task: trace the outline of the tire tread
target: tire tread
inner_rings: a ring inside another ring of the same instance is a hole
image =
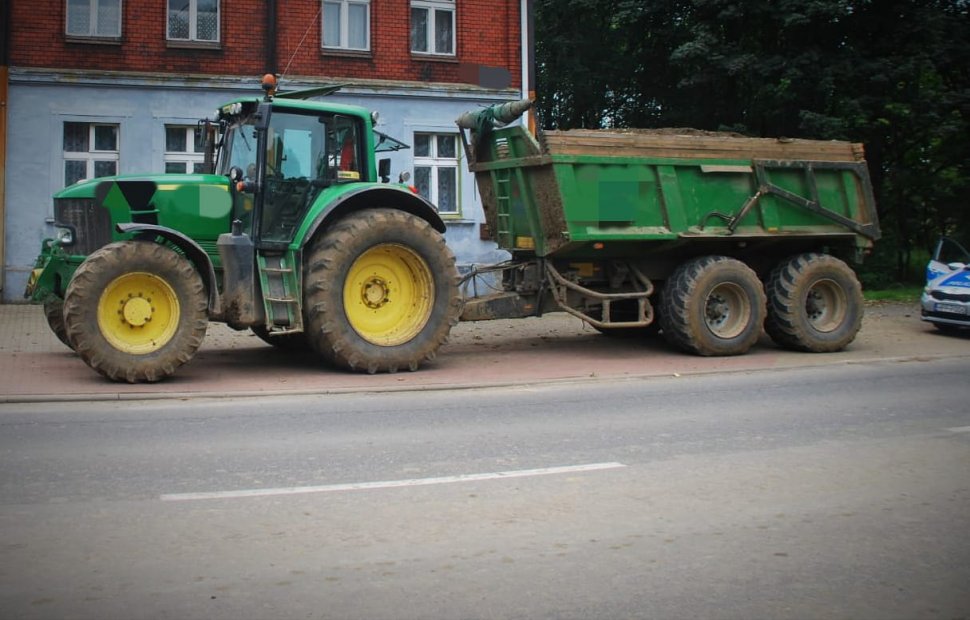
[[[313,349],[326,361],[334,366],[367,373],[387,372],[392,373],[404,368],[415,372],[423,363],[435,360],[438,348],[446,342],[450,330],[459,320],[461,302],[455,258],[442,236],[422,219],[399,210],[374,208],[363,210],[344,217],[317,239],[308,252],[304,278],[304,308],[307,337]],[[364,236],[381,238],[383,231],[408,231],[417,238],[431,256],[425,256],[436,279],[438,292],[444,291],[443,299],[436,298],[429,324],[411,341],[399,346],[378,348],[364,341],[347,322],[341,302],[344,282],[340,276],[357,257],[351,249]],[[435,264],[442,270],[450,273],[436,273]]]
[[[204,339],[208,324],[207,315],[207,293],[201,277],[189,261],[169,248],[152,242],[138,241],[120,241],[105,246],[90,255],[77,269],[65,294],[64,319],[68,340],[80,357],[94,370],[113,381],[133,383],[159,381],[175,373],[180,366],[192,359]],[[100,296],[105,286],[115,278],[131,271],[128,267],[135,264],[149,265],[152,271],[168,274],[165,278],[177,293],[181,291],[179,299],[181,325],[170,341],[156,351],[145,355],[135,355],[116,350],[103,336],[98,328],[97,311]]]

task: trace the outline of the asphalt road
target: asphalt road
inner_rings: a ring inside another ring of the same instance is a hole
[[[965,363],[957,358],[674,377],[660,377],[497,389],[305,397],[0,406],[0,615],[4,618],[425,618],[970,618],[970,414]]]

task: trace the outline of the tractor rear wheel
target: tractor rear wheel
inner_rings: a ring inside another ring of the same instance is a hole
[[[772,271],[766,284],[769,303],[765,327],[768,334],[780,346],[795,350],[814,352],[831,352],[841,350],[855,338],[861,326],[864,302],[860,284],[853,271],[842,261],[830,255],[817,253],[806,253],[795,256],[780,264]]]
[[[413,215],[393,209],[367,209],[344,217],[315,241],[309,252],[305,269],[305,329],[310,345],[326,360],[339,367],[371,373],[395,371],[406,368],[415,371],[423,362],[432,360],[458,320],[461,304],[454,256],[445,244],[444,238],[425,221]]]
[[[138,241],[123,241],[110,244],[92,253],[76,271],[66,292],[64,304],[64,317],[68,338],[74,349],[89,366],[109,379],[133,383],[158,381],[173,374],[177,368],[191,359],[201,344],[207,330],[207,295],[202,279],[192,264],[184,257],[167,247],[152,242]]]
[[[51,295],[44,301],[43,306],[45,317],[50,328],[56,337],[65,345],[72,348],[68,338],[64,322],[63,305],[63,300],[58,297]]]
[[[690,261],[677,268],[665,284],[661,304],[660,318],[664,336],[672,344],[688,352],[705,356],[723,356],[743,354],[756,343],[762,332],[766,302],[763,286],[754,271],[740,261],[725,256],[705,256]]]

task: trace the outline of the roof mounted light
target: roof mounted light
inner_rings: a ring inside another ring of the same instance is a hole
[[[263,76],[261,85],[263,90],[266,92],[266,97],[271,98],[275,95],[278,87],[278,82],[276,76],[270,73],[268,73]]]
[[[225,116],[231,116],[240,114],[243,110],[243,105],[240,101],[224,105],[220,110],[221,114]]]

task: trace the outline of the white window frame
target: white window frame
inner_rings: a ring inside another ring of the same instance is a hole
[[[167,169],[168,163],[182,163],[186,164],[186,173],[191,174],[195,173],[195,164],[204,164],[204,147],[202,151],[195,151],[195,137],[197,126],[191,126],[173,123],[164,125],[164,134],[163,138],[165,147],[163,158],[163,166]],[[168,130],[182,130],[186,138],[186,151],[169,151],[167,143]]]
[[[322,5],[333,4],[339,5],[340,18],[339,31],[339,42],[335,45],[329,45],[324,42],[325,25],[324,21],[325,10],[321,9],[321,46],[327,50],[342,50],[363,52],[370,51],[371,47],[371,0],[323,0]],[[351,47],[350,42],[350,5],[364,6],[366,13],[365,43],[364,47]]]
[[[166,0],[165,6],[166,32],[166,36],[167,40],[175,42],[186,42],[215,44],[221,42],[221,20],[222,0],[216,0],[216,35],[214,39],[202,39],[198,38],[198,0],[182,0],[188,4],[189,37],[185,38],[181,38],[173,37],[171,33],[171,23],[169,17],[171,0]]]
[[[104,0],[65,0],[65,34],[69,37],[111,39],[119,39],[121,36],[123,17],[123,6],[124,0],[117,0],[118,10],[117,31],[109,33],[102,32],[98,32],[98,26],[100,22],[98,18],[104,2]],[[88,22],[88,31],[84,32],[70,31],[71,4],[78,5],[86,4],[89,15]]]
[[[115,163],[115,175],[120,174],[120,158],[121,126],[117,123],[79,121],[65,120],[62,125],[62,151],[63,157],[61,171],[64,184],[67,185],[66,179],[67,175],[67,162],[72,161],[85,161],[86,175],[80,180],[96,178],[94,172],[96,162],[111,161]],[[66,128],[66,123],[86,124],[88,128],[88,151],[68,151],[63,148],[63,132]],[[96,150],[96,127],[115,127],[116,133],[116,139],[115,150]]]
[[[428,136],[430,140],[430,156],[414,156],[413,160],[414,176],[413,182],[417,184],[417,168],[422,167],[430,168],[429,190],[430,196],[423,196],[439,209],[439,215],[460,218],[462,211],[461,205],[462,153],[458,134],[442,131],[414,131],[414,144],[418,142],[418,136]],[[454,211],[440,211],[438,188],[439,170],[445,168],[453,169],[455,173],[454,200]],[[448,137],[454,139],[455,157],[438,157],[438,137]]]
[[[409,18],[415,8],[427,11],[426,30],[425,34],[429,49],[425,50],[415,50],[413,37],[409,44],[413,54],[418,54],[449,57],[454,57],[457,53],[457,35],[456,4],[455,0],[411,0]],[[439,11],[445,11],[450,14],[451,22],[451,52],[441,52],[437,51],[436,28],[436,22]]]

